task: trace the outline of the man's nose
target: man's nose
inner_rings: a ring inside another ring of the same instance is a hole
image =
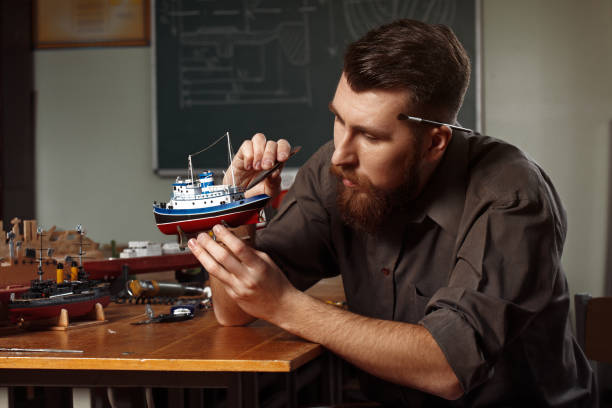
[[[334,145],[335,149],[331,159],[331,164],[338,166],[353,166],[357,164],[357,156],[354,144],[354,139],[352,135],[348,132],[343,132],[343,133],[334,137]]]

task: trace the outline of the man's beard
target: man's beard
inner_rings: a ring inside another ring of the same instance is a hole
[[[418,169],[420,161],[416,154],[406,165],[404,169],[404,179],[400,186],[392,190],[388,191],[373,186],[367,178],[360,177],[348,169],[344,169],[339,166],[330,165],[330,172],[338,178],[337,189],[337,205],[344,223],[354,228],[374,235],[379,230],[386,218],[392,211],[405,208],[413,201],[417,194],[419,185]],[[346,187],[342,181],[343,177],[349,180],[357,186],[353,188]]]

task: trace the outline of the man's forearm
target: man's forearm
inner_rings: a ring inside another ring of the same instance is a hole
[[[314,342],[319,343],[365,371],[391,382],[417,389],[449,399],[459,398],[463,393],[456,376],[450,367],[444,355],[430,333],[422,326],[404,323],[367,318],[323,303],[303,293],[298,294],[279,308],[279,313],[273,317],[273,323],[292,333]]]
[[[210,274],[210,284],[213,296],[213,309],[217,320],[221,325],[228,326],[235,326],[247,324],[256,319],[244,311],[243,311],[229,295],[227,294],[225,286],[217,278]]]

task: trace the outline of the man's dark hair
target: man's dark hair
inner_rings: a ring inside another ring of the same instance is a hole
[[[471,69],[469,58],[465,50],[450,28],[443,25],[426,23],[408,19],[402,19],[369,31],[366,35],[349,46],[344,58],[344,72],[349,85],[354,91],[359,92],[376,89],[391,90],[406,90],[410,92],[412,104],[418,111],[405,113],[416,115],[428,115],[428,118],[448,122],[453,122],[462,103],[469,81]]]

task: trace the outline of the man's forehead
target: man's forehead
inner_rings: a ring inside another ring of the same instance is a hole
[[[383,103],[387,100],[395,106],[401,112],[416,112],[413,95],[409,89],[388,89],[376,88],[357,90],[352,87],[343,73],[339,80],[334,96],[334,100],[330,103],[330,107],[333,105],[337,110],[339,107],[333,103],[338,98],[346,97],[364,99],[375,95],[378,104]]]

